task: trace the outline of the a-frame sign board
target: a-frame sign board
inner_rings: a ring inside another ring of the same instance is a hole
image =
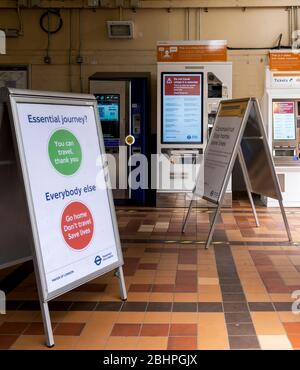
[[[282,196],[278,179],[275,170],[273,161],[268,144],[267,138],[258,102],[255,98],[249,98],[245,99],[240,99],[228,100],[221,102],[219,108],[216,120],[207,146],[204,154],[203,167],[199,172],[189,209],[184,222],[182,231],[184,232],[193,207],[193,201],[196,197],[200,197],[216,205],[215,211],[206,243],[206,250],[211,242],[217,219],[221,209],[228,184],[236,159],[240,163],[249,198],[257,225],[259,224],[252,197],[252,193],[258,194],[278,200],[289,240],[292,241],[291,233],[282,200]]]
[[[44,327],[48,346],[54,346],[54,341],[48,304],[49,301],[91,280],[111,271],[116,271],[119,281],[121,299],[126,300],[127,296],[123,272],[123,259],[111,190],[108,178],[108,171],[101,128],[99,120],[96,99],[91,95],[42,92],[1,88],[0,93],[0,160],[1,182],[0,202],[2,214],[8,217],[0,226],[1,234],[6,236],[2,240],[0,248],[0,268],[15,264],[28,259],[33,258]]]

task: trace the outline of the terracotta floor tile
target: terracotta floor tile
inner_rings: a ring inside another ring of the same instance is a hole
[[[145,312],[120,312],[120,313],[116,321],[116,323],[142,323],[144,319],[145,315]]]
[[[197,336],[197,324],[172,324],[170,328],[170,332],[169,336],[173,337],[182,336],[188,337],[191,336]]]
[[[101,312],[93,312],[89,319],[88,323],[115,323],[116,321],[119,316],[119,312],[111,312],[103,311],[105,312],[99,311]]]
[[[279,319],[280,319],[282,323],[288,323],[299,322],[300,324],[300,315],[296,315],[293,313],[289,311],[290,312],[278,312]]]
[[[138,341],[136,349],[139,350],[166,350],[168,345],[168,337],[140,337]]]
[[[253,323],[256,331],[257,335],[284,335],[285,333],[284,327],[280,321],[278,316],[276,312],[252,312],[251,314]]]
[[[288,323],[283,323],[283,325],[285,329],[288,334],[288,335],[293,334],[300,335],[300,322],[290,322]]]
[[[17,335],[0,335],[0,350],[3,350],[11,348],[16,341],[17,341],[18,337]]]
[[[129,292],[128,295],[127,301],[142,302],[147,302],[149,299],[151,293],[143,293]]]
[[[112,337],[108,338],[108,340],[105,346],[105,350],[133,350],[137,349],[139,338],[140,337],[121,337],[117,336],[119,337]]]
[[[85,323],[60,323],[55,327],[54,334],[54,335],[61,336],[79,336],[84,328],[85,327]]]
[[[154,302],[172,302],[174,294],[172,293],[151,293],[149,297],[149,301]]]
[[[140,333],[141,325],[139,324],[115,324],[112,330],[111,335],[112,336],[126,337],[133,336],[138,336]]]
[[[141,331],[140,336],[147,337],[155,336],[160,337],[164,337],[169,335],[169,324],[162,324],[154,323],[152,324],[143,324]]]
[[[198,300],[198,293],[174,293],[174,302],[197,302]]]
[[[28,326],[30,324],[23,322],[4,322],[0,327],[0,335],[19,335],[23,333]]]
[[[85,327],[81,333],[80,337],[82,338],[97,337],[107,337],[111,334],[113,327],[114,324],[110,322],[97,322],[99,323],[93,322],[88,322],[85,326]]]
[[[98,335],[91,335],[89,336],[80,336],[75,348],[75,349],[88,350],[100,350],[104,349],[108,339],[107,337],[102,337]]]
[[[145,315],[144,319],[144,323],[170,323],[171,321],[172,313],[170,312],[146,312]]]
[[[300,335],[293,334],[289,334],[291,335],[288,335],[289,340],[291,343],[294,349],[295,349],[299,350],[300,348]]]
[[[198,349],[201,350],[228,350],[229,348],[229,343],[227,333],[223,331],[217,331],[219,332],[211,333],[199,333],[200,335],[198,338]]]
[[[196,350],[197,348],[197,337],[169,337],[167,350]]]
[[[171,323],[177,323],[190,324],[197,323],[198,319],[198,313],[191,312],[185,313],[187,312],[173,312],[171,318]]]
[[[62,320],[62,322],[71,323],[81,323],[86,322],[91,318],[92,314],[92,312],[88,311],[67,311]]]
[[[28,326],[23,334],[24,335],[44,335],[44,327],[42,322],[33,322]],[[57,323],[53,322],[52,323],[52,329],[54,330],[57,325]]]

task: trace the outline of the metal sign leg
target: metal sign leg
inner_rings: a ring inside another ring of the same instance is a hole
[[[243,154],[241,148],[240,148],[238,152],[238,157],[239,161],[242,171],[247,191],[248,196],[251,206],[254,217],[255,218],[256,226],[259,227],[260,225],[257,214],[253,199],[251,189],[251,183],[248,174],[246,165],[244,159]]]
[[[116,276],[117,276],[119,280],[120,298],[124,301],[128,300],[127,299],[127,293],[124,276],[123,269],[123,268],[121,265],[116,272]]]
[[[208,249],[211,243],[212,239],[216,224],[217,220],[218,217],[221,209],[221,203],[219,203],[216,209],[212,222],[208,236],[207,243],[206,241],[205,249]]]
[[[188,220],[189,220],[192,209],[193,207],[194,195],[194,193],[190,202],[189,208],[186,216],[182,227],[182,233],[185,233]]]
[[[280,199],[279,202],[280,207],[281,211],[285,226],[288,237],[290,242],[292,242],[293,241],[289,225],[286,214],[283,204],[282,199]]]
[[[40,302],[42,315],[43,322],[45,335],[46,335],[46,343],[48,347],[53,347],[54,345],[54,340],[50,316],[48,303],[42,302]]]

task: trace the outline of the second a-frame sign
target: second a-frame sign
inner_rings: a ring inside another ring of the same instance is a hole
[[[278,200],[288,236],[289,241],[293,241],[282,200],[282,196],[278,179],[275,170],[273,161],[268,144],[262,117],[257,99],[253,98],[227,100],[220,103],[219,109],[212,133],[205,151],[202,169],[201,168],[193,191],[193,195],[187,215],[184,222],[182,231],[184,232],[191,212],[194,198],[200,197],[216,205],[216,208],[206,243],[206,248],[208,248],[211,242],[217,219],[221,209],[228,184],[236,159],[240,163],[249,198],[257,225],[259,224],[252,197],[252,193],[254,193]]]

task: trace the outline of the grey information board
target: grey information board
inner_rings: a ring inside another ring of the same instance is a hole
[[[258,227],[259,224],[252,197],[252,193],[263,195],[278,200],[290,242],[292,238],[282,201],[282,196],[272,157],[269,148],[261,114],[257,100],[254,98],[247,98],[222,101],[220,104],[215,124],[204,154],[203,167],[199,172],[199,175],[195,185],[193,197],[198,196],[217,205],[206,245],[206,249],[210,244],[214,230],[216,221],[220,211],[231,174],[236,160],[240,162],[249,198],[255,218]],[[184,232],[192,209],[193,198],[183,225],[183,232]]]
[[[11,136],[14,143],[15,158],[19,167],[22,187],[25,191],[28,216],[26,224],[30,226],[33,258],[48,345],[53,346],[54,342],[48,306],[48,301],[116,268],[119,277],[121,298],[126,300],[126,291],[122,267],[123,259],[111,190],[107,178],[105,153],[100,123],[98,117],[96,99],[90,95],[65,94],[11,89],[0,89],[1,101],[7,106],[10,119]],[[15,232],[12,227],[9,232]]]

